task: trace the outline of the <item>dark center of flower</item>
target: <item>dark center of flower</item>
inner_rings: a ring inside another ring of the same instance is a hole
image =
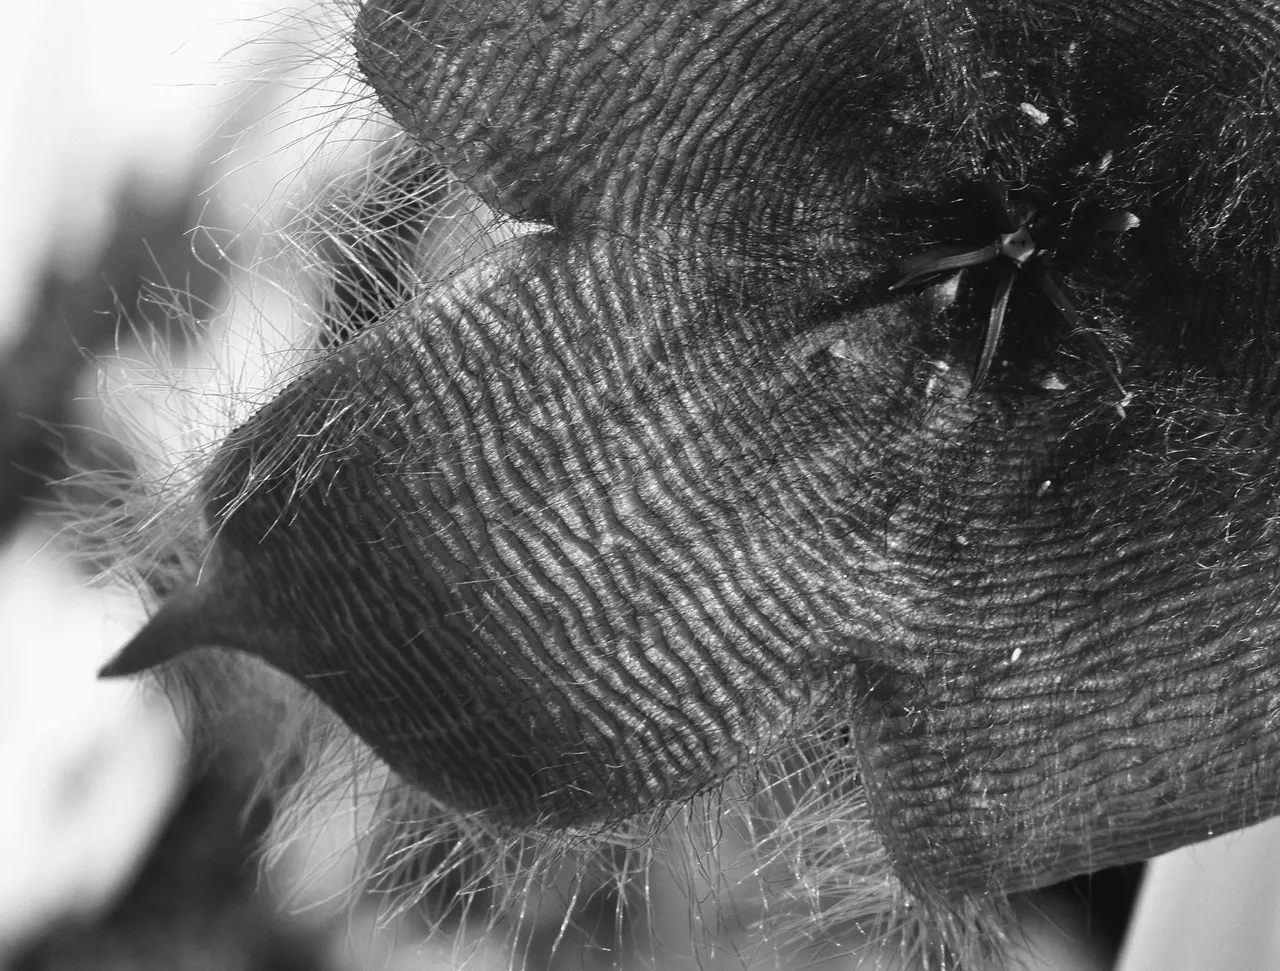
[[[905,275],[892,286],[894,290],[920,283],[931,283],[963,269],[992,264],[996,275],[994,296],[971,388],[975,393],[986,381],[1003,333],[1010,296],[1018,277],[1026,277],[1045,296],[1069,326],[1071,333],[1083,339],[1098,355],[1122,398],[1116,407],[1122,412],[1130,397],[1122,385],[1111,353],[1088,325],[1063,280],[1063,253],[1086,252],[1108,244],[1111,238],[1138,225],[1138,217],[1118,208],[1074,207],[1063,216],[1059,207],[1028,204],[1013,206],[1008,188],[993,176],[987,176],[986,185],[1000,233],[993,242],[980,246],[945,244],[900,262]],[[1029,188],[1024,194],[1039,197],[1045,194]]]

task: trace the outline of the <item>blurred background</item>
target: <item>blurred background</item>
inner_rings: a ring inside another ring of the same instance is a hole
[[[425,935],[430,916],[409,914],[384,927],[376,898],[337,903],[351,875],[347,834],[320,828],[310,858],[290,857],[264,877],[253,851],[270,818],[269,806],[245,815],[249,784],[237,773],[191,763],[183,733],[165,700],[132,684],[97,682],[94,672],[140,624],[145,611],[138,590],[94,581],[105,561],[71,553],[66,518],[52,511],[56,499],[83,486],[46,487],[84,466],[124,478],[149,471],[125,443],[114,443],[104,411],[123,408],[133,430],[181,443],[202,430],[178,427],[164,381],[123,403],[105,356],[145,357],[158,346],[180,363],[192,345],[282,348],[301,339],[288,300],[260,294],[244,313],[228,311],[251,282],[238,268],[262,250],[263,229],[286,222],[298,192],[336,178],[367,151],[360,90],[343,73],[342,10],[249,0],[65,0],[58,4],[10,4],[0,45],[0,191],[5,231],[0,235],[0,969],[387,969],[484,968],[741,967],[752,936],[728,918],[706,944],[699,916],[661,874],[652,875],[644,933],[655,945],[637,947],[615,897],[603,892],[574,921],[580,932],[558,939],[562,910],[548,903],[518,957],[502,939],[454,922],[438,940]],[[1070,971],[1280,967],[1280,829],[1272,823],[1140,866],[1099,874],[1018,901],[1028,934],[1024,967]],[[759,967],[859,967],[848,942],[748,959]],[[741,890],[716,901],[727,913],[752,911]],[[860,966],[892,966],[889,956],[871,951]]]

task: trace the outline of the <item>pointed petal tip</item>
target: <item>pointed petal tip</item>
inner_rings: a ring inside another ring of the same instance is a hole
[[[170,659],[183,651],[187,645],[175,643],[172,637],[168,637],[163,624],[157,626],[157,622],[163,615],[163,611],[155,617],[99,670],[98,675],[100,679],[120,678],[138,674]]]
[[[100,679],[110,679],[124,677],[138,673],[142,669],[134,664],[127,645],[98,670],[97,676]]]
[[[98,672],[98,678],[116,678],[130,676],[165,663],[192,649],[220,644],[223,640],[212,620],[209,602],[193,588],[176,595],[165,603],[136,635],[110,660]]]

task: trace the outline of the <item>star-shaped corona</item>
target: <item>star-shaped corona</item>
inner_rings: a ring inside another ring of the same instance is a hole
[[[977,247],[954,244],[939,246],[900,262],[905,275],[891,286],[891,290],[936,281],[938,277],[981,266],[991,266],[996,277],[995,292],[971,387],[976,392],[986,382],[1004,330],[1010,295],[1019,279],[1025,279],[1047,298],[1073,331],[1089,344],[1107,368],[1108,374],[1122,395],[1120,408],[1129,400],[1109,351],[1085,322],[1062,277],[1058,254],[1065,249],[1095,248],[1105,235],[1116,236],[1140,225],[1139,217],[1120,208],[1090,209],[1085,216],[1074,212],[1065,220],[1047,203],[1042,192],[1029,191],[1024,194],[1036,200],[1013,205],[1007,185],[992,174],[984,180],[1000,234],[993,242]]]

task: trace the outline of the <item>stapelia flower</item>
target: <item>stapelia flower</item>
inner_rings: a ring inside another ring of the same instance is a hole
[[[873,884],[934,924],[964,932],[1006,894],[1159,852],[1273,813],[1280,788],[1280,736],[1272,730],[1276,665],[1257,661],[1280,637],[1273,570],[1277,452],[1267,389],[1274,386],[1270,256],[1277,248],[1276,22],[1266,4],[1097,2],[1006,4],[831,3],[826,0],[370,0],[356,24],[360,66],[393,118],[474,193],[506,216],[540,225],[336,350],[230,437],[205,481],[212,551],[198,579],[165,606],[112,670],[132,670],[212,642],[254,653],[310,686],[412,788],[506,829],[600,831],[730,784],[779,786],[757,844],[778,846],[819,908],[858,914]],[[944,242],[971,246],[909,270],[957,270],[997,256],[981,185],[996,158],[1006,181],[1038,186],[1068,212],[1141,213],[1118,262],[1084,253],[1069,267],[1070,293],[1046,272],[1031,303],[1005,285],[968,310],[940,287],[894,287],[898,261]],[[1002,332],[1008,372],[1052,367],[1052,378],[970,393]],[[1080,355],[1048,336],[1063,320],[1106,335],[1103,355]],[[1112,355],[1134,397],[1125,418],[1110,399]]]

